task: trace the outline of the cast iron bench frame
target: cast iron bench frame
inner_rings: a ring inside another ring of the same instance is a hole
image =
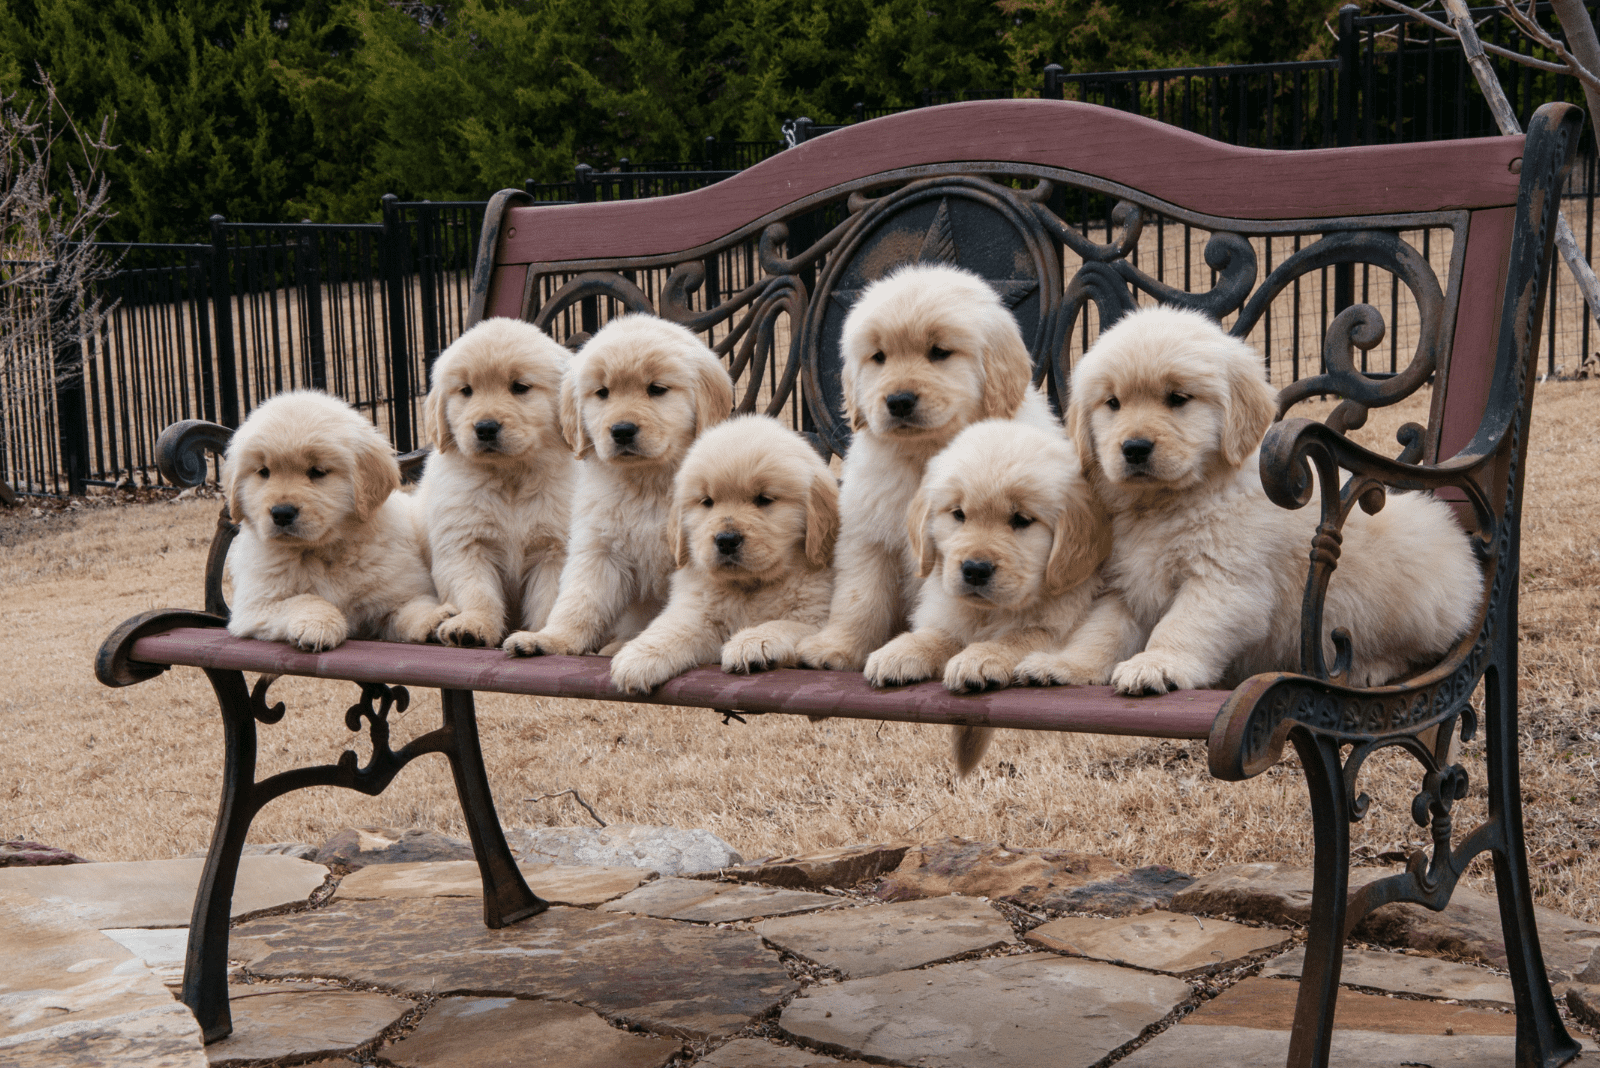
[[[1042,380],[1059,400],[1067,384],[1066,340],[1090,300],[1105,325],[1135,304],[1130,287],[1222,317],[1237,310],[1242,333],[1294,279],[1329,265],[1366,263],[1394,273],[1417,297],[1421,339],[1411,365],[1393,376],[1363,375],[1351,363],[1352,346],[1370,349],[1383,334],[1382,315],[1363,304],[1344,310],[1328,327],[1323,372],[1284,389],[1282,408],[1316,393],[1346,398],[1325,423],[1284,417],[1268,432],[1260,464],[1267,493],[1285,508],[1307,504],[1315,478],[1325,493],[1308,569],[1301,672],[1258,675],[1235,689],[1122,699],[1104,688],[1013,689],[955,697],[936,683],[874,692],[858,674],[786,670],[744,678],[703,667],[671,680],[645,701],[746,713],[779,713],[1206,740],[1212,776],[1237,781],[1265,772],[1292,742],[1304,766],[1313,809],[1315,878],[1307,952],[1287,1062],[1296,1068],[1327,1065],[1345,936],[1374,907],[1402,900],[1442,910],[1471,858],[1491,851],[1517,1011],[1517,1064],[1543,1068],[1567,1062],[1580,1050],[1561,1024],[1538,946],[1523,836],[1518,771],[1516,653],[1520,505],[1532,385],[1559,198],[1583,121],[1579,110],[1556,103],[1538,109],[1525,136],[1292,153],[1237,148],[1127,114],[1071,101],[985,101],[921,110],[830,133],[701,191],[658,200],[534,207],[519,190],[496,194],[484,223],[468,325],[488,315],[521,316],[543,327],[577,307],[592,331],[597,296],[706,330],[724,320],[736,327],[721,346],[751,411],[767,366],[770,411],[801,398],[806,430],[835,453],[849,444],[837,407],[837,332],[849,292],[899,258],[956,260],[988,274],[1016,308]],[[222,800],[191,923],[183,995],[211,1042],[231,1031],[226,988],[229,910],[241,850],[254,813],[274,797],[312,785],[338,785],[376,796],[412,758],[434,751],[448,756],[484,884],[484,920],[497,929],[547,909],[521,878],[495,813],[478,743],[474,691],[639,702],[612,690],[603,657],[509,658],[496,651],[352,641],[324,655],[227,635],[221,571],[235,528],[224,509],[207,566],[205,612],[158,610],[130,619],[105,640],[95,667],[105,685],[131,685],[179,665],[204,669],[219,699],[226,739]],[[1385,489],[1431,489],[1455,502],[1485,569],[1485,592],[1474,627],[1437,667],[1398,684],[1365,690],[1342,686],[1346,644],[1337,631],[1335,663],[1325,663],[1320,611],[1347,514],[1380,504]],[[256,723],[277,724],[286,710],[265,700],[268,686],[281,674],[356,681],[363,696],[345,715],[351,731],[369,724],[374,755],[255,779]],[[1407,870],[1349,893],[1350,827],[1368,808],[1355,780],[1366,757],[1382,747],[1403,748],[1423,766],[1412,814],[1432,831],[1433,854],[1414,853]],[[1184,293],[1156,282],[1127,259],[1151,210],[1216,231],[1205,251],[1218,280],[1209,292]],[[1455,841],[1450,809],[1466,791],[1466,771],[1449,761],[1451,735],[1471,738],[1479,723],[1469,698],[1484,682],[1489,818]],[[1398,460],[1356,446],[1340,432],[1431,380],[1435,386],[1429,426],[1406,424]],[[162,469],[174,484],[198,485],[231,431],[189,420],[162,435]],[[694,298],[718,252],[758,238],[762,275],[740,294],[708,308]],[[407,700],[405,685],[441,689],[443,725],[396,750],[389,747],[387,714]],[[1071,186],[1117,199],[1117,235],[1098,245],[1051,210]],[[1456,246],[1446,287],[1398,232],[1423,225],[1453,227]],[[1240,234],[1296,234],[1317,238],[1256,282],[1255,255]],[[772,326],[786,312],[795,328],[781,373]],[[639,270],[672,269],[655,300],[636,285]],[[1071,280],[1062,278],[1063,244],[1084,260]]]

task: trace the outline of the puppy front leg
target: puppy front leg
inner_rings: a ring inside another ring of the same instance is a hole
[[[502,580],[493,552],[481,543],[455,547],[447,555],[441,550],[434,554],[434,578],[441,595],[456,606],[460,612],[437,626],[439,641],[447,645],[463,647],[496,646],[504,638],[506,609]]]
[[[545,626],[557,599],[560,577],[565,561],[565,552],[547,554],[528,574],[524,585],[520,623],[523,629],[537,631]]]
[[[702,605],[693,603],[688,605],[671,606],[613,656],[610,669],[613,685],[623,692],[634,694],[647,694],[664,681],[691,668],[715,659],[723,632],[707,616]]]
[[[861,668],[869,653],[883,645],[889,638],[897,615],[904,607],[904,562],[902,549],[868,541],[849,547],[842,540],[834,558],[849,562],[836,573],[829,617],[823,630],[803,640],[797,650],[800,664],[827,670],[853,670]]]
[[[1024,685],[1107,685],[1117,664],[1143,648],[1146,634],[1117,592],[1107,592],[1096,599],[1087,617],[1059,651],[1042,650],[1025,656],[1017,665],[1014,674],[1015,681]]]
[[[315,594],[303,594],[262,605],[248,634],[239,635],[270,640],[291,642],[303,651],[320,652],[334,648],[343,643],[349,635],[349,623],[345,615],[336,605]]]
[[[818,627],[814,624],[791,620],[774,620],[748,627],[736,633],[722,646],[721,655],[722,667],[725,672],[742,674],[760,672],[794,665],[798,645],[805,638],[818,632]]]
[[[509,635],[502,647],[515,655],[583,655],[597,647],[628,601],[628,578],[605,546],[597,546],[569,555],[562,571],[557,597],[545,626],[537,631],[525,630]]]
[[[1052,631],[1042,627],[1022,627],[998,639],[972,643],[951,657],[945,667],[943,684],[953,693],[970,693],[1006,687],[1012,683],[1017,666],[1028,655],[1047,648],[1054,642]]]
[[[392,615],[386,630],[386,639],[413,643],[425,643],[446,620],[450,620],[457,613],[453,605],[443,604],[433,595],[419,595],[406,602]]]
[[[1264,637],[1270,623],[1271,597],[1249,587],[1220,580],[1190,578],[1182,584],[1171,606],[1151,632],[1143,650],[1117,665],[1111,676],[1111,684],[1120,694],[1141,695],[1212,686],[1222,678],[1228,664],[1240,651]]]
[[[942,670],[949,659],[961,650],[962,642],[939,628],[928,627],[900,635],[873,653],[867,660],[865,674],[870,684],[880,687],[903,685],[932,678]]]

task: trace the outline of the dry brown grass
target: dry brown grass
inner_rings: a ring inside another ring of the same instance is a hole
[[[960,835],[1097,852],[1130,864],[1167,863],[1196,873],[1245,860],[1307,860],[1311,848],[1309,815],[1298,771],[1286,766],[1245,784],[1212,783],[1201,745],[1001,732],[984,770],[968,782],[951,782],[944,729],[772,716],[726,727],[709,711],[483,696],[479,704],[492,783],[506,825],[589,822],[571,798],[532,804],[522,799],[574,787],[608,820],[709,827],[750,856],[872,840]],[[146,607],[200,604],[202,567],[217,504],[204,500],[73,510],[57,518],[0,517],[0,588],[6,591],[0,634],[0,716],[6,743],[0,769],[0,835],[36,838],[101,860],[165,857],[206,846],[220,782],[221,733],[214,702],[200,672],[180,669],[137,687],[108,691],[92,679],[93,652],[112,626]],[[1523,587],[1524,797],[1540,900],[1582,918],[1600,922],[1600,831],[1600,665],[1591,649],[1600,585],[1600,443],[1592,432],[1600,385],[1575,381],[1541,385],[1530,452]],[[350,824],[422,825],[464,834],[445,761],[429,757],[413,766],[379,799],[333,790],[308,791],[274,802],[258,818],[251,839],[317,841]],[[352,685],[283,678],[272,690],[291,710],[282,725],[261,728],[262,772],[333,759],[351,740],[339,714],[356,696]],[[1353,839],[1377,851],[1422,837],[1408,816],[1417,781],[1412,768],[1394,758],[1374,760],[1362,779],[1375,804]],[[396,731],[406,737],[437,723],[437,694],[419,693]],[[1458,826],[1482,813],[1483,750],[1471,744],[1464,757],[1477,787]],[[1363,437],[1388,444],[1394,424],[1419,415],[1420,400],[1406,411],[1378,413]]]

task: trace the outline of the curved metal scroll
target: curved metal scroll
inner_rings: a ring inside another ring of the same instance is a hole
[[[161,474],[174,485],[189,487],[203,485],[208,472],[207,451],[219,456],[224,455],[233,432],[226,427],[209,421],[191,419],[176,422],[163,429],[156,443],[156,461]]]

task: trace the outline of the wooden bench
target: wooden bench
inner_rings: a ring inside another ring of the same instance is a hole
[[[1292,742],[1306,771],[1315,828],[1315,891],[1289,1064],[1326,1065],[1345,935],[1366,912],[1396,900],[1442,909],[1470,859],[1492,853],[1516,1004],[1518,1065],[1559,1065],[1579,1051],[1561,1024],[1541,960],[1529,887],[1519,795],[1516,664],[1520,500],[1536,352],[1560,194],[1583,118],[1566,104],[1541,107],[1523,137],[1287,153],[1233,147],[1123,113],[1067,101],[986,101],[921,110],[830,133],[700,192],[654,200],[537,208],[516,190],[496,194],[485,219],[468,323],[493,315],[522,316],[575,344],[616,308],[653,312],[715,335],[740,388],[741,408],[785,412],[833,453],[849,448],[838,388],[838,329],[856,290],[900,261],[952,260],[988,276],[1011,304],[1034,351],[1038,377],[1060,401],[1091,302],[1102,325],[1134,306],[1135,292],[1233,319],[1240,335],[1320,279],[1350,305],[1356,269],[1398,277],[1417,309],[1407,328],[1409,358],[1370,376],[1351,362],[1383,337],[1384,312],[1358,303],[1331,319],[1317,370],[1284,388],[1283,406],[1320,394],[1345,398],[1326,422],[1284,417],[1269,432],[1260,466],[1269,495],[1284,507],[1302,507],[1320,482],[1324,520],[1309,551],[1302,672],[1255,676],[1233,691],[1187,691],[1131,700],[1101,688],[1016,689],[954,697],[936,683],[874,692],[858,674],[786,670],[745,678],[700,668],[668,682],[650,701],[743,713],[782,713],[1206,740],[1213,777],[1238,781],[1266,771]],[[449,758],[484,884],[484,921],[492,928],[530,919],[547,907],[521,879],[495,814],[477,738],[474,691],[618,701],[602,657],[512,659],[499,652],[353,641],[320,656],[226,634],[221,569],[234,528],[224,510],[207,569],[205,612],[153,611],[124,623],[103,644],[96,672],[110,686],[132,685],[177,665],[202,668],[214,685],[226,730],[223,798],[190,929],[183,997],[212,1041],[230,1032],[225,980],[230,899],[246,830],[262,805],[291,790],[330,783],[377,795],[412,758],[435,751]],[[1486,589],[1475,626],[1440,665],[1403,683],[1364,691],[1343,686],[1322,653],[1321,605],[1348,512],[1384,488],[1431,489],[1454,501],[1483,562]],[[286,711],[265,698],[270,681],[284,673],[360,683],[347,725],[370,728],[374,756],[255,779],[256,724],[278,724]],[[1434,851],[1413,856],[1409,869],[1348,894],[1349,826],[1367,810],[1355,783],[1364,759],[1382,747],[1402,748],[1422,766],[1415,815],[1431,829]],[[1452,833],[1451,810],[1468,785],[1449,743],[1480,728],[1470,698],[1483,683],[1489,818],[1464,836]],[[1151,276],[1150,232],[1211,231],[1203,252],[1215,283],[1191,293]],[[1402,429],[1398,460],[1358,447],[1341,432],[1432,382],[1431,419]],[[175,484],[198,484],[229,430],[191,421],[163,435],[163,469]],[[409,685],[441,689],[443,725],[397,750],[389,747],[387,716]],[[1423,230],[1450,240],[1443,279],[1405,233]]]

